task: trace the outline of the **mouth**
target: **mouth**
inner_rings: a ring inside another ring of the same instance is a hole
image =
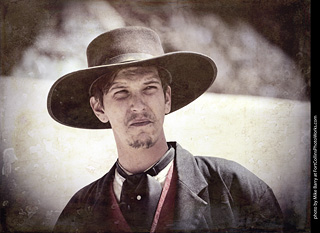
[[[151,122],[153,121],[151,121],[147,119],[139,119],[138,121],[138,119],[133,121],[128,125],[131,127],[141,127],[146,126],[153,123]]]

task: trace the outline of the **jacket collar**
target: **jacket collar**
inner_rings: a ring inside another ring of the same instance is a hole
[[[208,192],[208,184],[198,167],[193,155],[189,152],[185,150],[177,143],[172,143],[172,144],[176,150],[176,160],[175,164],[178,177],[177,184],[177,196],[175,204],[176,205],[175,222],[174,230],[198,230],[202,228],[205,229],[209,226],[207,224],[211,216],[207,216],[210,211],[208,211],[209,206],[208,203],[209,202],[207,194]]]
[[[189,152],[181,147],[178,143],[175,143],[176,153],[176,167],[178,175],[178,180],[184,185],[192,192],[197,195],[204,189],[208,186],[208,184],[199,169],[193,155]]]

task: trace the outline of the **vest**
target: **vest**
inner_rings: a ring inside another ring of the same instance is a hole
[[[157,224],[155,232],[168,232],[171,227],[172,227],[174,219],[174,208],[175,200],[177,175],[175,169],[173,169],[173,173],[168,192],[165,199],[160,213],[159,220]],[[109,189],[109,194],[111,206],[109,210],[108,216],[110,216],[109,223],[110,229],[107,231],[114,232],[132,232],[121,211],[113,191],[112,183],[111,181]]]

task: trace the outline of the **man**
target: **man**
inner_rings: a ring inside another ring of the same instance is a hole
[[[87,55],[89,68],[66,75],[57,81],[50,90],[48,98],[48,111],[53,118],[62,124],[74,127],[92,129],[112,128],[118,152],[118,160],[108,173],[100,179],[85,187],[75,194],[64,209],[57,222],[54,231],[59,232],[232,232],[281,232],[282,213],[272,190],[262,181],[246,169],[234,162],[218,158],[210,157],[193,156],[176,142],[166,142],[163,126],[165,115],[177,110],[190,103],[206,91],[215,80],[217,69],[212,59],[202,54],[187,52],[164,53],[159,37],[154,31],[141,27],[126,27],[107,32],[94,39],[87,48]]]

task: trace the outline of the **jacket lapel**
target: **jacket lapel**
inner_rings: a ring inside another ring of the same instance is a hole
[[[208,224],[210,221],[210,214],[207,195],[208,189],[207,190],[208,184],[199,170],[195,161],[193,157],[189,152],[185,150],[178,144],[176,144],[176,167],[178,176],[177,185],[177,196],[176,201],[174,230],[180,230],[184,231],[186,230],[190,231],[195,230],[208,229]]]

